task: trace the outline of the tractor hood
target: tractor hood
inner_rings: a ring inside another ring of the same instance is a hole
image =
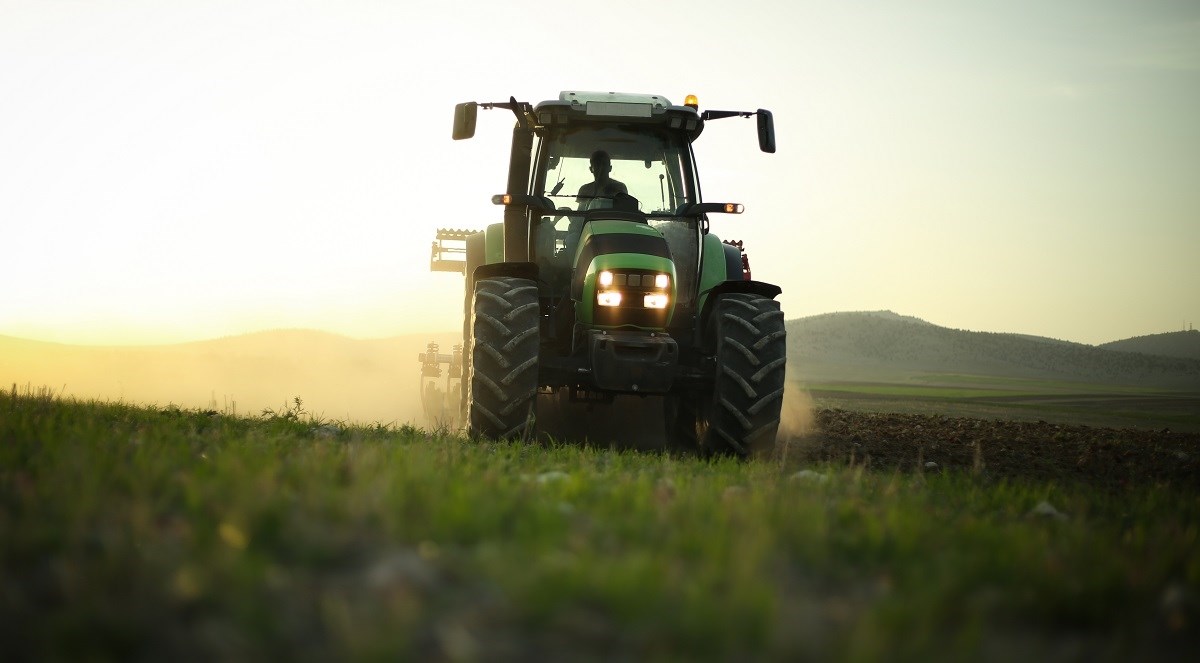
[[[580,322],[603,328],[663,329],[669,324],[676,301],[676,270],[666,241],[659,231],[640,221],[592,218],[583,224],[574,261],[575,269],[571,287],[572,298],[578,303]]]

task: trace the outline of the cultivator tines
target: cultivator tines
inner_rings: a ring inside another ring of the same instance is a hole
[[[435,240],[432,244],[431,251],[431,271],[440,271],[465,272],[466,241],[467,237],[479,231],[452,229],[438,229]]]
[[[736,247],[741,254],[743,280],[747,281],[752,280],[748,254],[746,253],[741,240],[723,240],[723,243]]]
[[[456,377],[461,373],[462,351],[461,344],[454,344],[452,354],[445,354],[439,353],[439,344],[430,341],[427,345],[427,352],[418,354],[418,359],[422,365],[421,373],[423,377],[431,377],[436,378],[442,376],[440,364],[449,364],[449,376]]]
[[[456,428],[461,397],[462,344],[455,344],[451,354],[439,353],[439,344],[431,342],[427,346],[427,352],[419,354],[422,403],[427,425],[434,427]],[[447,365],[444,373],[442,365]]]

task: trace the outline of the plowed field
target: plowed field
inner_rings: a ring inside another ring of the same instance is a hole
[[[1107,428],[1049,423],[945,417],[937,415],[864,413],[835,409],[816,409],[813,432],[792,439],[786,453],[800,462],[852,462],[876,469],[893,468],[905,471],[968,471],[999,479],[1017,478],[1058,481],[1080,481],[1117,488],[1132,483],[1168,482],[1178,485],[1200,485],[1200,434],[1175,431]]]

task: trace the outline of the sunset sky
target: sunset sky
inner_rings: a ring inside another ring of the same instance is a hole
[[[759,153],[751,120],[728,119],[710,124],[696,144],[705,198],[745,203],[745,215],[713,219],[714,233],[745,241],[756,278],[779,283],[787,318],[837,311],[889,309],[953,328],[1034,334],[1094,344],[1200,324],[1200,3],[1089,0],[976,2],[461,2],[457,3],[217,1],[0,1],[0,335],[85,344],[173,343],[277,328],[312,328],[363,338],[457,329],[461,312],[461,276],[428,272],[429,246],[437,227],[480,228],[501,218],[488,199],[504,187],[511,114],[482,111],[475,140],[450,140],[453,105],[460,101],[545,100],[567,89],[655,93],[678,103],[696,93],[702,108],[773,110],[779,153]]]

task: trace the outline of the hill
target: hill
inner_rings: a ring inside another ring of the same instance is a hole
[[[1106,349],[1144,354],[1200,360],[1200,330],[1190,330],[1140,336],[1103,344],[1099,346]]]
[[[918,374],[947,373],[1079,381],[1104,384],[1191,389],[1200,391],[1200,359],[1153,355],[1024,335],[956,330],[893,314],[857,312],[820,315],[788,321],[788,357],[795,367],[793,374],[812,380],[896,380]]]

